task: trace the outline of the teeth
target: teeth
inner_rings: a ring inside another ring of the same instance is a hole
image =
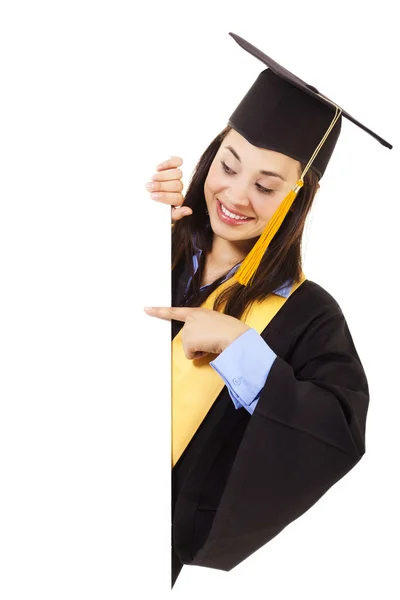
[[[221,204],[221,209],[223,213],[231,218],[233,218],[237,220],[247,220],[250,218],[246,217],[242,217],[234,214],[229,211]]]

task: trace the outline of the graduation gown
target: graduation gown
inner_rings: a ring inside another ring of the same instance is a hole
[[[172,472],[172,586],[183,564],[202,566],[229,571],[276,536],[288,525],[303,514],[340,479],[353,468],[365,452],[365,430],[369,396],[367,379],[342,312],[334,298],[315,282],[306,280],[289,298],[261,335],[277,355],[252,415],[245,409],[236,410],[225,385]],[[173,277],[172,306],[180,306],[189,273],[177,271]],[[184,323],[172,321],[172,339]]]

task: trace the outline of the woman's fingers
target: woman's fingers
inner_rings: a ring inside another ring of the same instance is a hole
[[[177,221],[181,219],[186,216],[190,215],[194,212],[188,207],[183,206],[176,208],[172,207],[171,216],[172,221]]]
[[[183,163],[183,159],[180,157],[175,156],[171,156],[170,159],[166,160],[161,163],[156,167],[157,171],[161,171],[167,169],[175,168],[181,166]]]
[[[160,191],[169,192],[181,192],[184,186],[181,180],[171,180],[169,181],[153,181],[146,183],[145,187],[149,191],[154,192]]]
[[[171,206],[171,217],[172,221],[177,221],[184,217],[192,214],[193,212],[189,207],[183,206],[184,202],[184,197],[181,193],[184,187],[181,180],[183,173],[179,168],[183,163],[182,157],[172,156],[168,160],[161,162],[156,168],[157,172],[152,175],[150,182],[146,183],[145,187],[150,193],[152,199]]]
[[[156,201],[174,206],[180,206],[184,201],[183,195],[179,193],[169,192],[151,192],[151,198]]]
[[[162,181],[175,180],[179,180],[181,179],[183,174],[180,168],[172,168],[170,169],[166,169],[168,170],[158,172],[152,175],[152,181]]]

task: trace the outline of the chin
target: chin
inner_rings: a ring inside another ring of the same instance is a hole
[[[215,225],[211,219],[210,221],[212,230],[214,234],[223,239],[230,242],[240,242],[252,239],[257,236],[254,235],[244,236],[239,236],[236,231],[232,227],[232,231],[226,229],[221,223],[217,222]],[[218,216],[216,219],[218,220]]]

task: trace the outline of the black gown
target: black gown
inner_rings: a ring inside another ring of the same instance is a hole
[[[261,334],[277,355],[252,416],[244,409],[236,410],[225,385],[172,472],[172,586],[176,581],[183,564],[202,566],[229,571],[276,536],[288,525],[307,511],[333,485],[354,467],[365,452],[365,429],[369,398],[367,379],[342,312],[334,298],[318,284],[307,279],[291,296]],[[172,280],[172,306],[180,306],[189,273],[184,269],[174,274]],[[171,327],[172,339],[184,323],[173,321]]]

